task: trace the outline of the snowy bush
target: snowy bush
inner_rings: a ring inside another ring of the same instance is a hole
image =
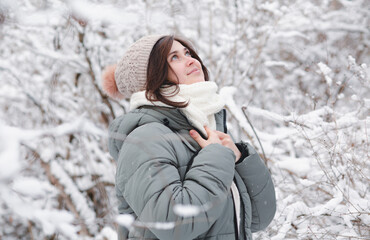
[[[173,227],[177,223],[141,223],[127,216],[117,216],[117,204],[114,189],[115,164],[107,152],[107,128],[112,119],[128,110],[128,102],[108,99],[101,89],[101,72],[104,67],[117,61],[128,46],[143,35],[154,33],[174,33],[186,36],[194,43],[210,72],[211,79],[217,82],[227,101],[229,128],[235,138],[251,142],[264,158],[271,171],[276,186],[278,211],[272,224],[264,231],[254,235],[256,239],[365,239],[370,237],[369,184],[369,89],[369,15],[368,4],[365,0],[280,1],[209,1],[157,0],[147,1],[81,0],[71,1],[49,0],[1,0],[0,6],[0,239],[116,239],[115,225],[120,224],[130,227]],[[176,206],[179,216],[190,216],[199,212],[197,206]]]

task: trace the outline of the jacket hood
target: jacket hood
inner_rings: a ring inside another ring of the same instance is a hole
[[[152,106],[144,106],[134,110],[117,118],[110,124],[109,129],[109,140],[108,138],[109,149],[111,156],[117,161],[120,150],[127,136],[136,128],[146,124],[155,122],[164,124],[165,125],[174,131],[181,132],[187,131],[187,133],[192,129],[196,130],[204,137],[200,131],[193,127],[186,117],[179,108],[175,108]],[[220,131],[224,131],[223,120],[223,110],[215,114],[216,120],[216,128]],[[191,138],[189,134],[184,134],[189,136],[186,140],[192,143],[192,145],[197,145],[195,141]]]

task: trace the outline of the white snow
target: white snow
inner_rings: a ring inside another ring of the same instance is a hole
[[[332,71],[327,65],[321,62],[319,62],[318,65],[321,72],[323,74],[328,85],[331,86],[333,81],[331,77],[328,75],[331,75]]]
[[[175,223],[173,222],[147,222],[135,221],[134,217],[132,215],[128,214],[121,214],[117,216],[116,217],[115,219],[117,223],[129,229],[133,227],[134,226],[144,228],[149,228],[165,230],[172,229],[175,227]]]
[[[31,177],[21,177],[16,179],[15,179],[12,186],[12,189],[16,192],[26,196],[33,197],[47,197],[51,193],[55,193],[55,189],[53,187],[50,183],[43,181],[39,181],[41,180]]]
[[[186,205],[176,204],[173,209],[174,213],[178,215],[179,216],[186,217],[190,217],[198,215],[201,211],[201,210],[198,206],[190,205]]]
[[[20,170],[22,165],[19,158],[20,144],[18,132],[12,128],[7,126],[0,120],[0,182],[12,178],[17,175]]]
[[[176,223],[174,222],[139,222],[135,224],[138,225],[136,226],[150,228],[154,229],[165,230],[173,229],[176,225]]]
[[[76,209],[79,213],[84,221],[86,221],[87,227],[94,233],[97,229],[95,223],[96,219],[96,215],[94,211],[90,207],[89,209],[89,204],[83,194],[79,190],[74,183],[68,174],[64,170],[55,160],[50,163],[50,169],[53,174],[60,182],[63,186],[66,193],[70,196],[72,201],[76,207]]]
[[[34,212],[34,216],[35,220],[41,223],[43,230],[45,234],[50,235],[54,233],[57,230],[61,231],[64,235],[71,238],[76,237],[76,233],[79,227],[75,226],[72,227],[70,223],[74,220],[74,216],[69,212],[65,211],[41,210]]]
[[[311,170],[311,165],[310,163],[314,160],[310,158],[290,158],[286,157],[285,159],[280,161],[276,163],[276,166],[289,171],[298,175],[302,177],[307,176],[307,175]]]
[[[140,20],[138,15],[133,12],[128,11],[124,9],[108,4],[104,4],[92,3],[88,1],[84,0],[71,0],[67,1],[72,13],[83,20],[95,22],[110,23],[114,23],[116,24],[120,22],[129,25],[134,24]]]
[[[133,223],[134,223],[135,220],[133,216],[129,214],[119,214],[121,215],[117,215],[115,219],[117,223],[129,229],[131,228]]]
[[[101,231],[96,237],[95,239],[98,240],[116,240],[118,239],[117,232],[112,228],[108,226],[105,226]]]

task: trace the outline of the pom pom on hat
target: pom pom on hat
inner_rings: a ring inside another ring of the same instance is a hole
[[[116,83],[115,76],[116,65],[110,65],[105,68],[102,75],[102,87],[106,94],[112,98],[117,99],[123,99],[124,97],[119,91]]]

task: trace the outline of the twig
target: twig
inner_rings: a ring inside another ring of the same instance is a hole
[[[249,133],[242,127],[241,126],[241,131],[247,136],[253,146],[255,146],[254,140],[250,134],[249,136]],[[227,109],[231,116],[233,118],[237,121],[238,119],[237,118],[226,104],[225,108]]]
[[[39,101],[38,101],[28,92],[23,88],[22,87],[21,91],[25,94],[27,98],[39,108],[43,116],[46,112]],[[19,85],[22,86],[23,86],[23,84],[19,77],[16,74],[12,69],[7,68],[0,66],[0,71],[6,71],[15,78]]]
[[[34,238],[32,230],[32,223],[29,219],[28,224],[28,230],[30,235],[30,239],[33,240],[34,240]]]
[[[246,108],[244,105],[242,108],[242,111],[247,120],[253,131],[257,139],[262,151],[265,164],[267,163],[267,159],[262,145],[258,136],[258,135],[255,130],[253,125],[252,124],[245,111],[246,109]]]
[[[103,101],[108,107],[111,113],[111,115],[114,119],[115,118],[115,114],[112,106],[108,99],[108,97],[99,87],[97,83],[97,82],[93,68],[91,59],[90,58],[88,55],[88,50],[84,42],[85,34],[85,26],[83,26],[83,32],[79,32],[79,40],[81,44],[84,51],[84,56],[86,61],[88,65],[88,74],[90,75],[92,83],[94,87],[97,91],[101,97]]]
[[[41,161],[39,161],[47,176],[51,184],[55,186],[58,189],[61,196],[64,200],[68,209],[74,214],[81,226],[80,234],[84,236],[91,236],[88,231],[87,228],[86,224],[83,222],[81,217],[77,209],[74,205],[71,199],[68,195],[64,190],[64,186],[60,183],[56,177],[54,177],[50,169],[50,165],[42,160],[41,157],[38,152],[37,152],[28,146],[24,145],[25,146],[30,150],[35,157],[36,158],[40,160]]]

